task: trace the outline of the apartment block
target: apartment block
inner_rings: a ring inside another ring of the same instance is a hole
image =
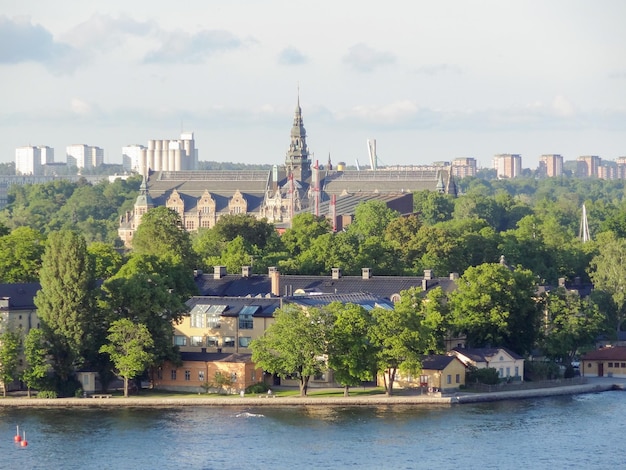
[[[498,178],[513,178],[521,176],[522,162],[521,155],[517,154],[499,154],[494,157],[493,162],[493,168],[496,170]]]
[[[462,178],[470,176],[475,176],[477,172],[477,163],[475,158],[468,157],[462,158],[453,159],[451,167],[452,176],[456,178]]]
[[[540,159],[540,172],[544,175],[548,177],[558,177],[562,176],[563,172],[563,157],[558,154],[543,154]]]
[[[577,177],[599,177],[599,168],[603,162],[599,156],[580,156],[577,160]]]
[[[74,144],[66,147],[66,157],[68,166],[74,166],[80,169],[88,169],[100,166],[104,163],[104,150],[96,146],[91,146],[83,144]]]

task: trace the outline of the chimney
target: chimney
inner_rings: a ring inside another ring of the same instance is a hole
[[[251,266],[242,266],[242,271],[241,273],[243,278],[247,278],[250,277],[251,273]]]
[[[280,297],[280,273],[276,267],[268,267],[268,274],[270,279],[271,285],[271,294],[277,297]]]
[[[428,289],[429,281],[425,276],[423,280],[422,278],[422,290],[425,291]]]
[[[558,279],[558,287],[565,287],[565,278],[562,277]]]
[[[432,278],[432,270],[428,269],[426,270],[424,270],[424,280],[431,280]]]
[[[341,268],[335,267],[336,268],[332,268],[332,271],[331,276],[333,280],[336,280],[341,278],[342,277]]]
[[[451,272],[450,275],[449,279],[453,281],[455,281],[459,279],[459,274],[455,272]]]
[[[371,279],[372,274],[371,273],[371,268],[362,268],[362,279]]]
[[[220,279],[226,275],[226,267],[224,266],[214,266],[214,273],[213,278],[216,279]]]

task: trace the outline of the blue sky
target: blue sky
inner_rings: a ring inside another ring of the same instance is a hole
[[[201,160],[284,163],[298,90],[313,159],[367,163],[367,139],[376,138],[380,164],[419,164],[470,156],[488,168],[495,153],[521,153],[524,167],[535,167],[541,153],[561,153],[567,161],[590,153],[611,160],[626,153],[626,3],[621,0],[506,0],[385,1],[355,0],[274,0],[88,1],[0,0],[0,161],[13,161],[16,146],[47,145],[54,147],[56,161],[64,161],[67,144],[82,143],[103,147],[107,163],[121,162],[121,146],[146,143],[150,139],[176,139],[182,130],[194,131]]]

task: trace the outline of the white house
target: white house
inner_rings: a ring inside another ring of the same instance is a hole
[[[450,352],[455,355],[467,366],[471,365],[477,368],[493,368],[497,370],[500,378],[515,378],[523,381],[524,367],[524,359],[514,352],[502,347],[494,348],[453,348]]]

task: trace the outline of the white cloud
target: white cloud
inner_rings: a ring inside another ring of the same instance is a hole
[[[162,33],[161,44],[158,48],[148,53],[145,57],[145,62],[150,63],[193,63],[204,62],[206,58],[217,53],[240,48],[244,46],[243,41],[230,32],[221,30],[204,30],[190,34],[180,30],[174,32]]]
[[[554,113],[558,116],[566,118],[574,116],[576,111],[574,106],[566,97],[559,95],[554,98],[552,105],[552,109]]]
[[[347,53],[343,58],[343,62],[359,72],[369,72],[381,66],[387,65],[395,63],[396,59],[394,55],[388,52],[376,50],[362,43],[351,46]]]
[[[93,114],[93,107],[87,102],[78,98],[72,98],[70,102],[70,108],[73,113],[80,116],[88,116]]]
[[[278,63],[282,65],[299,65],[307,63],[308,61],[307,57],[301,52],[297,49],[293,47],[287,47],[280,52],[278,59]]]

